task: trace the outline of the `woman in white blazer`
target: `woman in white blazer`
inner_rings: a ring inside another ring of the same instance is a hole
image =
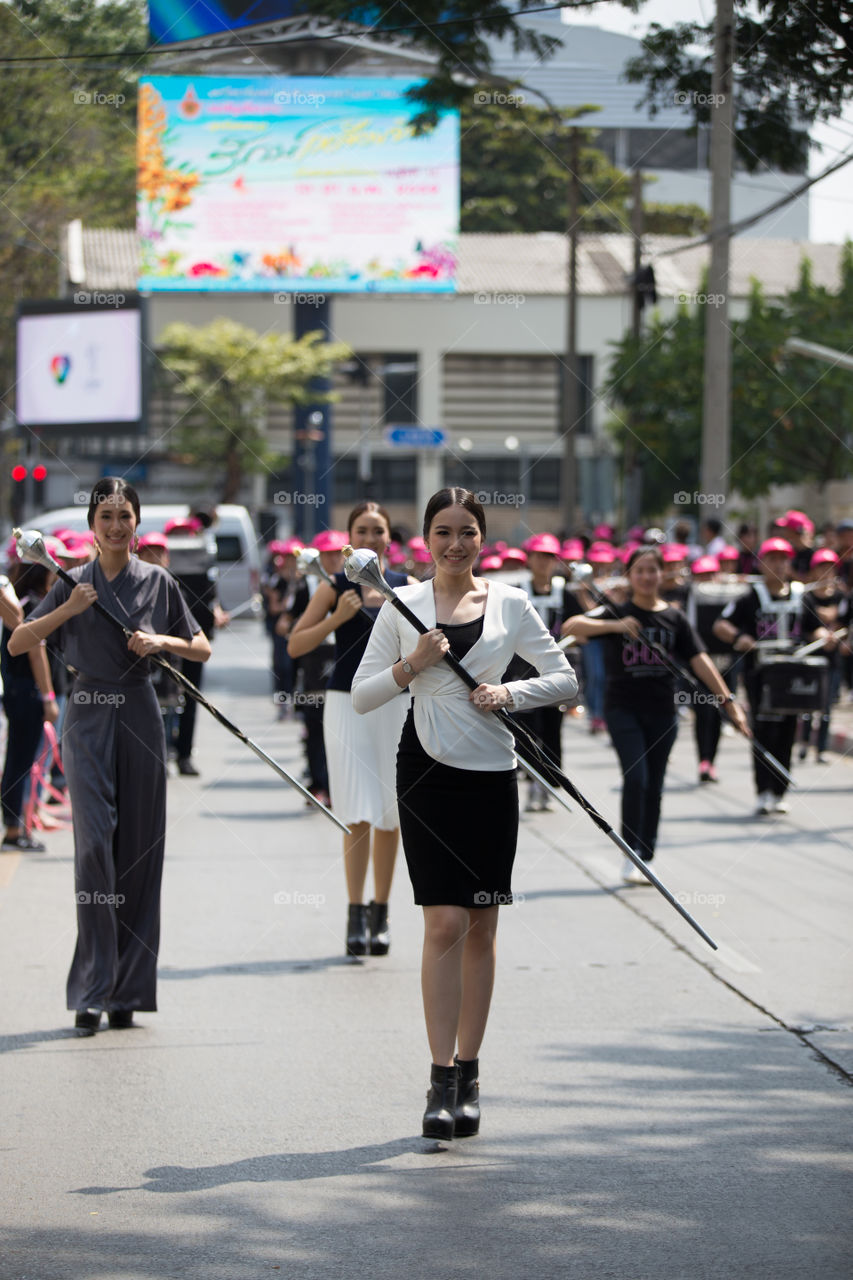
[[[352,686],[353,708],[363,714],[397,697],[407,687],[414,697],[397,752],[397,793],[403,846],[417,904],[423,906],[425,926],[422,982],[426,1027],[433,1060],[423,1136],[445,1138],[475,1134],[479,1129],[478,1052],[485,1031],[494,979],[498,907],[511,901],[511,873],[518,831],[518,799],[512,734],[489,711],[503,707],[531,709],[573,697],[578,687],[574,673],[523,592],[496,581],[473,576],[486,531],[483,508],[467,489],[447,488],[432,496],[425,512],[424,538],[436,567],[433,580],[399,589],[399,596],[430,630],[422,636],[389,603],[382,606]],[[515,652],[541,672],[538,677],[501,684],[500,680]],[[472,693],[441,659],[450,647],[480,683]]]

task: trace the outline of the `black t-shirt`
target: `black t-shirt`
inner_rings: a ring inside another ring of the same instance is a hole
[[[816,630],[825,626],[831,631],[845,625],[849,602],[847,594],[836,588],[829,596],[818,595],[812,590],[804,592],[802,599],[801,624],[803,635],[809,640]],[[834,609],[834,613],[827,622],[822,621],[817,611],[819,609]]]
[[[603,635],[606,679],[605,694],[605,710],[622,709],[673,714],[677,678],[664,664],[662,660],[642,639],[616,633]],[[688,665],[692,658],[706,650],[681,609],[671,605],[660,611],[644,610],[630,601],[623,604],[614,604],[595,611],[592,616],[607,620],[628,617],[637,617],[648,636],[682,665]]]
[[[768,612],[763,608],[760,596],[753,586],[746,594],[729,604],[722,612],[721,618],[730,623],[739,631],[760,642],[780,639],[779,612],[771,608]],[[788,640],[798,640],[800,633],[799,616],[792,612],[789,619]],[[744,654],[744,671],[747,676],[754,671],[757,662],[755,652]],[[786,606],[792,597],[786,592],[784,596],[770,596],[770,604],[778,603]]]

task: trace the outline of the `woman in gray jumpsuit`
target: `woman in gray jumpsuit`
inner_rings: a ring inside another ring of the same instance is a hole
[[[73,817],[78,937],[67,985],[67,1007],[76,1011],[75,1026],[79,1035],[94,1035],[106,1010],[111,1027],[132,1026],[133,1010],[156,1010],[156,966],[159,941],[160,891],[165,837],[166,761],[162,719],[150,677],[149,654],[158,653],[205,662],[211,649],[170,575],[158,566],[141,563],[133,553],[141,506],[135,490],[118,477],[105,477],[92,490],[88,516],[99,554],[96,560],[71,571],[76,587],[58,581],[32,614],[10,636],[9,653],[24,653],[51,635],[66,662],[77,671],[63,729],[62,744]],[[133,632],[129,639],[89,607],[97,599]]]

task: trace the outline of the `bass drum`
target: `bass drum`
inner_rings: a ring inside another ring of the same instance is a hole
[[[821,712],[826,705],[829,683],[829,664],[826,658],[817,656],[798,659],[785,655],[768,655],[762,659],[759,669],[760,689],[759,711],[768,714],[802,714]]]

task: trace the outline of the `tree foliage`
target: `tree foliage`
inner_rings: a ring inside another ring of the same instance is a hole
[[[808,151],[808,127],[838,114],[853,95],[853,5],[850,0],[809,0],[809,4],[777,0],[735,0],[735,144],[738,160],[751,172],[763,165],[797,173],[804,169]],[[653,111],[676,102],[691,111],[696,125],[709,124],[712,108],[713,23],[680,23],[668,29],[655,22],[643,42],[643,53],[628,64],[627,79],[647,85],[644,100]]]
[[[613,166],[595,145],[595,129],[578,127],[577,164],[571,127],[576,119],[598,109],[595,105],[551,110],[528,103],[521,85],[499,93],[483,84],[469,94],[461,110],[461,229],[465,232],[499,232],[503,233],[566,232],[568,213],[568,188],[572,170],[577,167],[582,230],[600,232],[627,232],[631,227],[632,177]],[[697,205],[644,205],[645,231],[660,234],[698,234],[707,228],[707,214]]]
[[[324,342],[322,332],[308,333],[296,341],[275,333],[262,334],[228,319],[219,318],[202,328],[179,322],[167,326],[160,338],[160,359],[164,370],[171,374],[178,391],[190,398],[189,408],[170,433],[169,446],[182,460],[203,470],[220,489],[220,502],[236,502],[243,476],[276,469],[282,460],[269,446],[264,424],[266,412],[274,403],[307,404],[321,403],[333,398],[310,387],[313,379],[327,378],[336,363],[352,356],[345,344]]]
[[[0,6],[0,43],[6,58],[116,50],[116,59],[88,65],[60,58],[41,64],[6,65],[0,78],[0,170],[4,177],[0,214],[0,387],[5,407],[10,408],[13,379],[15,305],[21,298],[55,297],[59,275],[61,230],[77,216],[94,227],[126,227],[134,222],[136,73],[133,61],[122,56],[121,49],[144,47],[147,40],[144,5],[138,0],[40,0],[36,3],[13,0]]]
[[[836,293],[814,283],[808,258],[802,260],[798,284],[779,302],[770,302],[754,281],[745,318],[732,321],[732,433],[730,487],[749,498],[766,493],[772,485],[813,481],[823,483],[853,475],[853,373],[785,351],[785,339],[796,335],[845,352],[853,347],[853,243],[843,250],[840,287]],[[606,390],[615,408],[614,433],[623,444],[629,431],[638,442],[637,451],[643,470],[644,512],[656,515],[672,506],[674,493],[698,491],[701,450],[705,309],[712,301],[690,310],[682,306],[673,318],[654,312],[649,326],[637,341],[630,334],[617,344]]]

